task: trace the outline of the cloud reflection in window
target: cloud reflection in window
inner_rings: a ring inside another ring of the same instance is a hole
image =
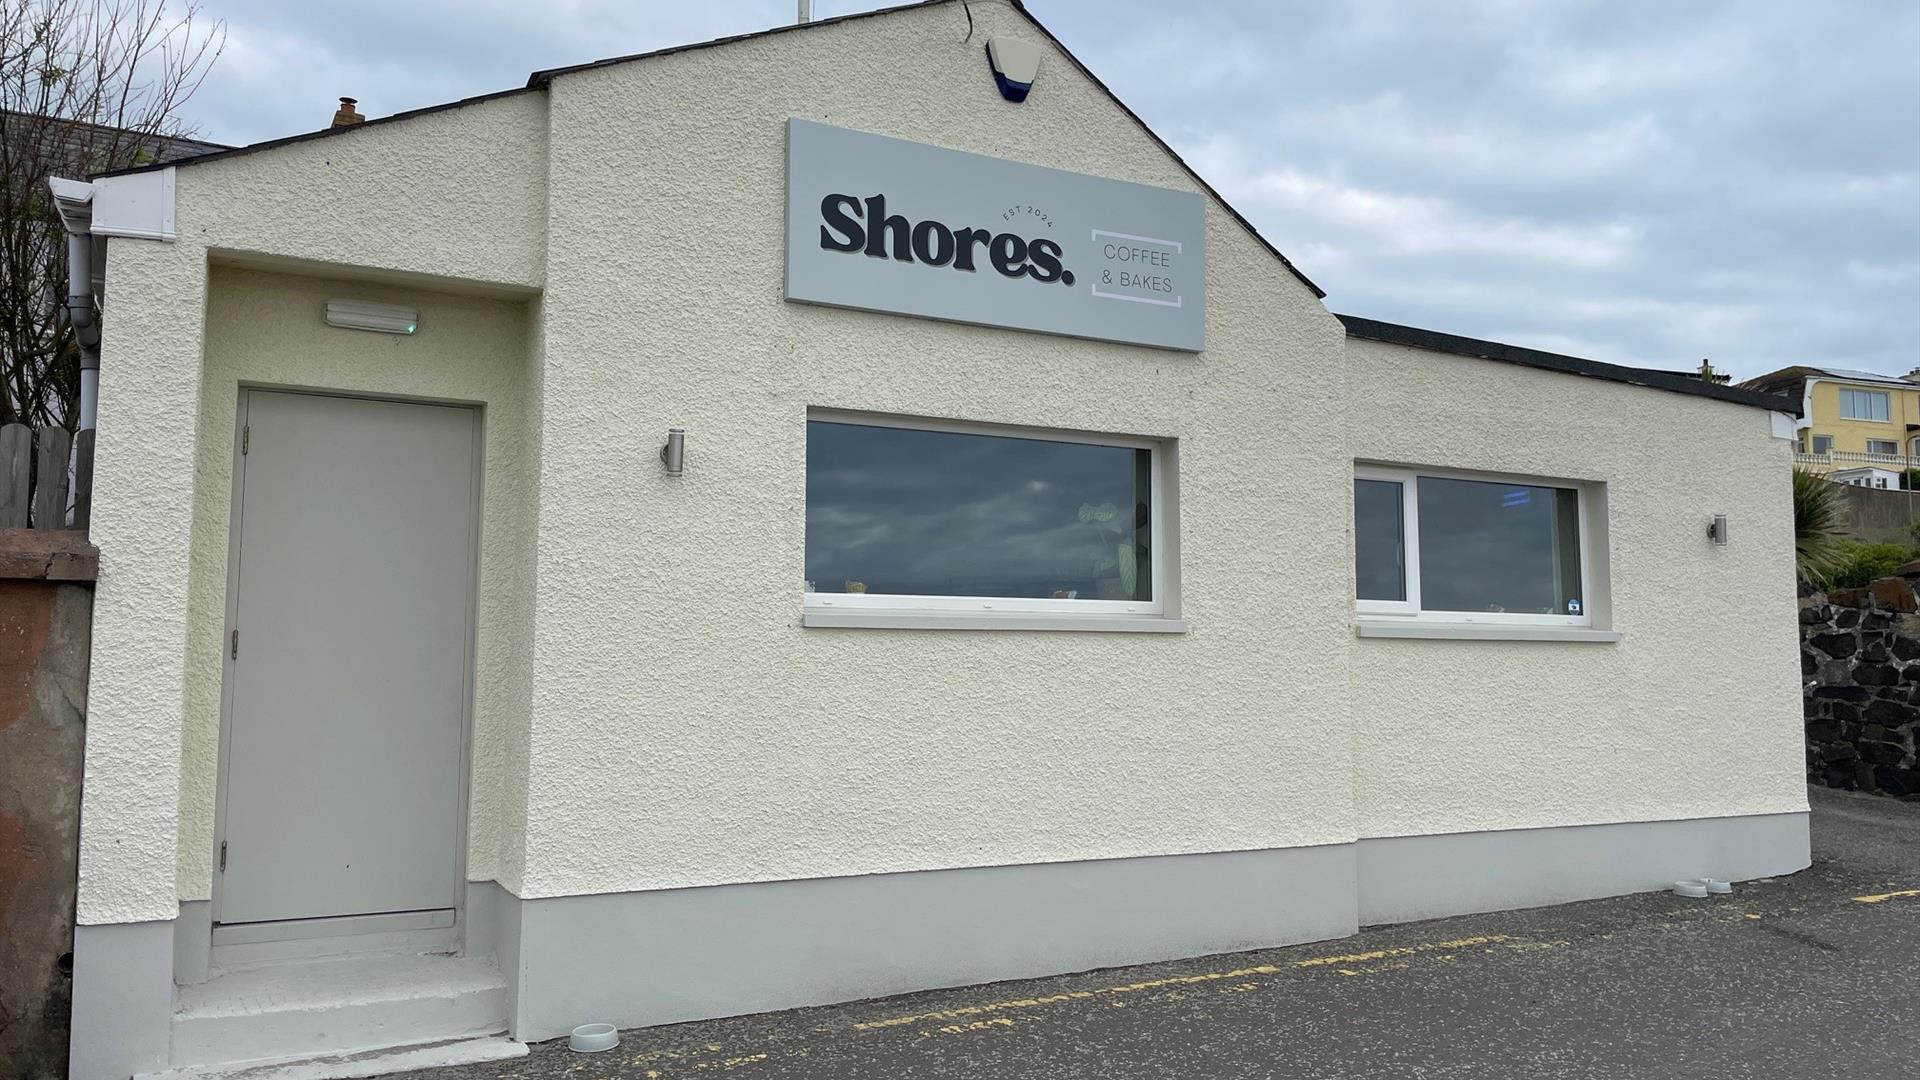
[[[860,591],[899,595],[1126,600],[1151,600],[1150,453],[1147,449],[811,420],[808,426],[805,578],[820,592]]]

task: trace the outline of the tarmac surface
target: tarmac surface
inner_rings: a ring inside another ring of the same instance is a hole
[[[1920,804],[1812,788],[1814,864],[1800,874],[1736,885],[1733,895],[1694,900],[1660,893],[1371,929],[1337,941],[626,1032],[617,1051],[577,1056],[561,1041],[534,1045],[527,1059],[407,1074],[420,1080],[713,1080],[1059,1080],[1139,1078],[1463,1078],[1920,1078]]]

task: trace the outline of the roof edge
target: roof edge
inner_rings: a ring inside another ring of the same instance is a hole
[[[799,22],[782,24],[759,30],[666,47],[658,49],[536,71],[529,76],[525,89],[546,89],[556,76],[741,42],[791,32],[863,19],[897,12],[949,3],[954,0],[912,0],[912,2]]]
[[[1297,267],[1215,188],[1096,75],[1041,22],[1026,7],[1022,0],[1008,0],[1012,8],[1025,18],[1037,29],[1090,81],[1132,120],[1165,153],[1169,156],[1250,235],[1275,257],[1296,279],[1313,293],[1316,299],[1324,300],[1328,294]]]
[[[1799,416],[1802,402],[1791,398],[1708,382],[1679,374],[1608,363],[1495,342],[1459,336],[1345,314],[1335,314],[1352,337],[1559,372],[1717,400]]]
[[[154,164],[96,173],[92,180],[235,157],[429,114],[530,92],[546,91],[557,76],[824,26],[950,3],[954,0],[917,0],[900,4],[799,23],[785,24],[757,31],[533,72],[524,86],[373,118],[350,126],[328,128]],[[1327,293],[1309,278],[1093,72],[1019,0],[1008,0],[1009,6],[1037,30],[1222,208],[1318,299],[1324,300]]]
[[[1328,294],[1310,279],[1134,111],[1031,12],[1021,0],[1008,0],[1009,6],[1036,29],[1086,78],[1140,129],[1243,228],[1320,300]],[[556,76],[757,39],[763,37],[950,3],[954,0],[916,0],[912,2],[801,23],[786,24],[767,29],[580,64],[534,72],[527,83],[527,89],[546,89]]]
[[[237,157],[293,144],[342,135],[372,127],[529,93],[529,87],[516,87],[368,119],[360,123],[335,127],[330,127],[160,163],[155,163],[92,174],[90,180],[108,178]]]
[[[1920,390],[1920,383],[1899,376],[1843,369],[1829,369],[1811,365],[1791,365],[1786,367],[1762,374],[1743,381],[1738,385],[1747,386],[1761,381],[1781,378],[1820,379],[1838,382],[1849,382]]]

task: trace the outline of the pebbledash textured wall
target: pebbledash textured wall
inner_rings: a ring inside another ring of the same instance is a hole
[[[176,170],[176,243],[112,238],[105,270],[113,314],[103,344],[93,537],[102,547],[89,718],[78,922],[93,924],[173,919],[180,900],[207,896],[216,755],[204,737],[209,707],[217,710],[219,666],[186,662],[189,640],[204,645],[206,620],[188,612],[220,611],[224,586],[225,539],[210,554],[195,547],[195,514],[229,498],[197,473],[205,454],[231,453],[230,418],[224,435],[199,430],[210,259],[404,286],[428,286],[496,296],[524,305],[541,283],[545,252],[545,94],[525,93],[443,110],[330,138],[282,146]],[[523,719],[502,735],[500,805],[522,805],[526,727]],[[501,839],[498,859],[476,846],[470,862],[479,869],[498,861],[509,881],[519,863],[517,828]],[[404,371],[361,385],[364,392],[406,394],[420,376]],[[478,820],[472,844],[486,843],[487,829]],[[521,341],[524,356],[538,343]]]
[[[544,425],[529,796],[527,895],[544,896],[849,874],[1336,843],[1354,839],[1348,776],[1344,637],[1350,612],[1349,463],[1339,452],[1300,454],[1282,448],[1343,446],[1342,328],[1307,289],[1218,204],[1208,201],[1208,349],[1199,355],[783,303],[785,122],[789,115],[1048,166],[1193,191],[1196,182],[1061,53],[1046,49],[1043,90],[1018,107],[998,97],[980,43],[998,30],[1041,41],[1031,24],[1006,5],[973,4],[973,43],[958,5],[935,6],[559,76],[550,87],[552,177],[593,178],[592,198],[553,199],[544,312]],[[809,407],[1178,438],[1182,596],[1191,635],[802,629],[805,427]],[[687,475],[666,480],[654,456],[669,425],[687,429]]]
[[[111,241],[95,533],[102,549],[82,859],[81,922],[164,920],[209,888],[234,394],[240,381],[486,402],[490,414],[470,869],[526,898],[895,871],[1347,843],[1364,836],[1802,810],[1789,636],[1753,642],[1721,619],[1673,612],[1673,596],[1748,595],[1751,583],[1792,573],[1782,445],[1760,411],[1475,360],[1351,342],[1321,302],[1218,203],[1208,200],[1208,349],[1195,355],[783,302],[784,124],[789,115],[1086,173],[1194,191],[1195,180],[1061,53],[1045,49],[1042,90],[1020,107],[998,99],[979,42],[996,30],[1041,39],[1010,6],[973,4],[974,39],[951,3],[557,76],[549,87],[178,170],[179,242]],[[829,408],[1176,439],[1183,635],[802,629],[807,410]],[[1353,458],[1574,477],[1607,484],[1620,645],[1353,640],[1351,467]],[[418,302],[424,330],[410,342],[335,344],[316,317],[325,294]],[[688,429],[687,475],[663,478],[656,448],[670,426]],[[1731,548],[1705,547],[1707,498],[1737,523]],[[1754,703],[1722,731],[1700,730],[1733,699]],[[1782,714],[1777,738],[1752,717]]]
[[[1805,811],[1792,634],[1792,533],[1787,442],[1772,437],[1769,413],[1752,407],[1358,339],[1345,350],[1351,398],[1347,444],[1355,460],[1571,479],[1603,487],[1605,533],[1598,544],[1612,581],[1594,618],[1623,636],[1617,644],[1354,639],[1351,666],[1356,802],[1361,836],[1389,836]],[[1708,517],[1727,513],[1732,543],[1716,547],[1705,536]],[[1738,598],[1736,619],[1710,597]]]
[[[1831,787],[1871,791],[1920,801],[1920,640],[1920,563],[1910,563],[1896,576],[1875,580],[1869,587],[1806,593],[1800,597],[1806,745],[1806,775],[1810,781]]]

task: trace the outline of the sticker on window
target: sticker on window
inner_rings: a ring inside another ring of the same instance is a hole
[[[1576,598],[1572,598],[1567,601],[1567,613],[1572,616],[1577,616],[1581,614],[1581,601]]]

